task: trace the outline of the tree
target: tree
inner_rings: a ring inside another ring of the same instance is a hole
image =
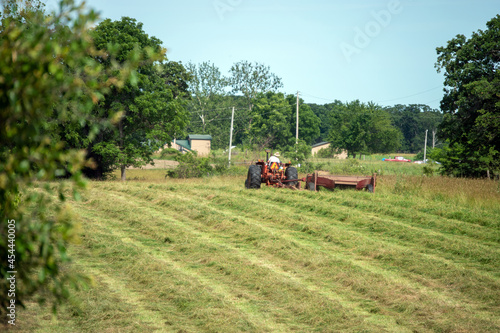
[[[189,104],[189,110],[191,115],[191,119],[189,129],[191,133],[208,134],[212,135],[212,148],[228,148],[228,128],[230,127],[231,115],[232,99],[227,95],[228,79],[221,74],[219,68],[209,62],[204,62],[198,65],[191,63],[187,65],[187,69],[192,75],[189,85],[189,90],[192,96],[192,99]]]
[[[379,106],[372,103],[365,104],[357,100],[346,104],[336,112],[330,114],[330,127],[329,140],[333,148],[340,150],[344,149],[355,158],[357,153],[391,152],[399,149],[401,142],[401,132],[392,125],[390,115]]]
[[[99,162],[108,166],[112,169],[119,167],[121,171],[121,180],[127,179],[125,171],[128,166],[141,166],[152,162],[152,154],[166,143],[170,142],[176,135],[183,135],[190,117],[185,109],[186,98],[189,98],[186,81],[189,77],[183,66],[178,63],[166,63],[165,51],[161,46],[161,41],[154,37],[150,37],[142,30],[142,24],[131,18],[124,17],[119,21],[104,20],[91,32],[96,48],[107,52],[117,52],[117,60],[121,63],[133,56],[133,51],[138,52],[142,61],[136,72],[133,80],[129,82],[122,89],[113,89],[98,106],[96,113],[105,115],[111,112],[122,112],[115,128],[101,132],[98,140],[92,143],[91,148],[92,153],[96,155]],[[107,67],[110,63],[105,59],[98,59]]]
[[[113,65],[112,54],[106,55],[96,52],[87,33],[87,26],[97,18],[93,11],[86,13],[82,6],[75,6],[73,1],[65,0],[60,3],[61,12],[46,15],[36,2],[26,1],[19,6],[17,1],[3,1],[4,14],[1,21],[0,36],[0,147],[0,255],[2,260],[13,258],[9,266],[0,264],[0,310],[2,322],[8,318],[4,312],[12,299],[6,291],[11,287],[7,279],[13,276],[7,271],[15,271],[15,305],[22,305],[27,296],[37,293],[54,296],[57,302],[68,296],[68,282],[79,280],[74,276],[62,270],[62,263],[70,261],[65,248],[76,237],[73,227],[76,222],[69,206],[64,203],[67,197],[64,182],[53,191],[50,184],[38,185],[38,181],[50,180],[67,173],[75,185],[73,189],[74,197],[78,199],[78,188],[85,185],[80,170],[85,163],[83,151],[68,148],[63,142],[53,140],[49,132],[53,125],[85,123],[91,119],[89,115],[94,106],[109,89],[111,85],[120,86],[128,75],[128,68],[110,66],[108,71],[95,59],[99,56],[106,57]],[[100,125],[109,124],[110,119],[103,120],[103,124],[91,124],[89,135],[95,135]],[[28,191],[33,186],[41,186],[39,191]],[[15,240],[8,238],[7,234],[15,234]]]
[[[230,70],[231,75],[229,79],[230,84],[233,88],[232,92],[235,94],[241,93],[244,97],[250,111],[252,109],[254,100],[256,99],[259,93],[274,92],[283,87],[281,79],[270,71],[270,67],[256,62],[252,63],[247,61],[240,61],[232,66]]]
[[[331,113],[337,112],[343,107],[343,103],[336,99],[333,103],[329,103],[322,105],[313,104],[309,104],[309,105],[314,113],[320,120],[320,126],[319,124],[320,133],[319,137],[316,139],[316,143],[323,142],[328,140],[328,135],[330,131],[330,122],[329,118]]]
[[[232,88],[232,92],[242,104],[239,113],[239,118],[245,120],[245,122],[238,122],[238,127],[241,129],[238,138],[240,141],[250,143],[253,139],[247,136],[251,130],[254,114],[252,110],[257,99],[263,94],[270,92],[274,93],[283,86],[280,78],[270,71],[270,67],[256,62],[252,63],[247,61],[240,61],[231,67],[230,72],[229,83]]]
[[[438,125],[442,120],[442,113],[437,110],[432,109],[426,105],[419,104],[401,105],[399,104],[392,107],[386,107],[385,110],[388,111],[391,116],[393,124],[400,129],[403,135],[402,150],[407,152],[414,153],[418,152],[423,149],[425,140],[425,131],[428,130],[432,133],[436,133]]]
[[[316,139],[320,136],[320,125],[321,123],[319,118],[313,111],[309,105],[304,103],[303,99],[299,99],[299,139],[303,140],[306,145],[312,145]],[[287,100],[292,110],[292,115],[295,115],[295,117],[292,116],[290,123],[290,131],[295,137],[296,133],[296,105],[297,101],[296,96],[292,95],[288,95]]]
[[[250,144],[254,143],[258,145],[260,150],[266,147],[275,149],[288,146],[294,144],[294,136],[290,130],[292,121],[292,109],[282,93],[275,93],[269,92],[265,94],[260,94],[256,100],[252,113],[252,121],[250,125],[248,136],[250,139]]]
[[[444,118],[440,128],[441,132],[440,136],[449,141],[446,157],[447,163],[443,164],[444,172],[448,174],[476,177],[487,176],[490,171],[497,173],[500,171],[500,36],[500,14],[487,22],[487,30],[474,32],[469,39],[462,35],[458,35],[447,43],[447,47],[437,47],[438,56],[436,66],[438,72],[444,71],[445,94],[441,102],[441,108],[444,113]]]

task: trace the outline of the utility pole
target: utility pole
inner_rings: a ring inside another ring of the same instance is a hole
[[[296,111],[296,144],[298,144],[298,140],[299,126],[299,91],[297,91]]]
[[[234,113],[235,108],[233,106],[232,108],[232,114],[231,121],[230,132],[229,147],[228,164],[229,168],[230,167],[231,159],[232,139],[233,131]]]
[[[425,133],[425,137],[424,152],[424,163],[426,163],[426,154],[427,140],[427,136],[428,130],[426,130]]]

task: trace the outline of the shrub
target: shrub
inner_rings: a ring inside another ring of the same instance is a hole
[[[433,176],[435,171],[435,169],[430,165],[424,165],[422,170],[424,175],[427,176]]]
[[[160,159],[169,160],[176,160],[177,156],[183,154],[176,149],[174,148],[165,148],[167,149],[163,149],[160,154]]]
[[[311,156],[311,147],[302,140],[299,140],[299,143],[295,145],[291,146],[290,146],[285,149],[286,155],[291,161],[297,164],[302,164],[305,160]]]
[[[15,256],[15,264],[0,265],[0,323],[7,319],[5,313],[6,307],[13,299],[8,296],[10,271],[16,271],[15,300],[17,305],[21,305],[31,295],[49,297],[54,300],[54,307],[69,296],[68,284],[83,280],[63,269],[64,263],[70,260],[66,248],[75,238],[75,217],[65,202],[67,197],[79,198],[79,191],[85,184],[80,171],[85,164],[85,152],[67,148],[62,141],[53,137],[55,128],[89,124],[88,139],[96,135],[102,125],[90,122],[92,108],[112,86],[121,87],[124,81],[116,76],[124,72],[118,67],[106,72],[95,58],[105,55],[96,52],[88,35],[88,25],[97,19],[93,12],[86,14],[70,0],[65,0],[60,3],[60,12],[47,15],[38,7],[18,5],[18,1],[3,1],[0,31],[0,233],[0,257],[5,261],[8,255]],[[40,181],[52,180],[67,174],[73,184],[71,192],[64,188],[66,182],[61,182],[59,187],[48,184],[38,185]],[[15,241],[7,236],[7,230],[15,237]],[[110,126],[111,118],[104,122]]]
[[[180,164],[173,170],[167,171],[167,177],[178,178],[195,178],[212,175],[214,172],[214,168],[211,166],[210,159],[206,157],[199,157],[194,153],[187,153],[183,154],[179,154],[176,158],[176,160]]]

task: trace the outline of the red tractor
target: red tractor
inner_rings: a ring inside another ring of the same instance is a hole
[[[253,165],[249,167],[247,178],[245,181],[245,187],[249,189],[254,188],[260,188],[262,183],[264,183],[269,186],[281,187],[298,188],[300,185],[298,177],[298,172],[296,168],[291,166],[291,162],[285,163],[269,162],[269,154],[270,150],[266,150],[266,161],[259,160]]]
[[[298,180],[298,172],[296,168],[291,166],[291,162],[285,163],[277,162],[273,162],[273,159],[269,160],[269,150],[266,150],[266,161],[258,160],[255,165],[250,165],[245,183],[246,189],[260,189],[262,182],[269,186],[296,189],[300,189],[300,182],[306,182],[306,190],[316,191],[321,187],[331,190],[347,188],[354,188],[357,190],[366,190],[374,194],[376,183],[376,173],[371,176],[351,176],[333,175],[316,172]]]

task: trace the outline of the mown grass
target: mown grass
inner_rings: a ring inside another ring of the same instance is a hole
[[[143,179],[123,183],[118,181],[92,182],[82,201],[74,203],[74,209],[82,218],[82,243],[70,249],[75,262],[68,268],[94,276],[93,286],[74,293],[70,303],[61,309],[57,320],[47,310],[32,304],[20,315],[18,331],[34,332],[290,332],[496,332],[500,330],[500,194],[498,182],[450,178],[394,175],[380,177],[375,194],[348,190],[311,192],[270,188],[244,190],[242,177],[217,177],[188,180],[157,178],[151,170],[142,170]]]

